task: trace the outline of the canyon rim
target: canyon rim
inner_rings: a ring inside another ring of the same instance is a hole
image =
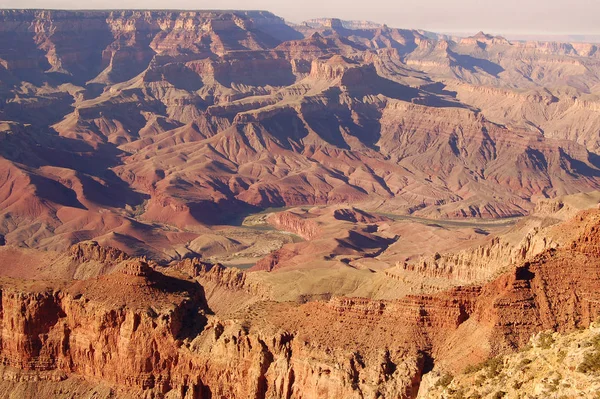
[[[238,399],[403,398],[596,398],[600,384],[599,336],[600,294],[600,52],[597,43],[521,41],[483,33],[461,36],[398,28],[372,22],[324,18],[293,24],[267,11],[61,10],[0,10],[0,398],[224,398]]]

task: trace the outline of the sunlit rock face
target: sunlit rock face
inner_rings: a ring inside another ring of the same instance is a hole
[[[293,26],[267,11],[84,11],[0,10],[0,384],[7,396],[174,398],[415,398],[436,372],[451,372],[525,346],[532,334],[549,329],[563,332],[586,326],[598,316],[598,216],[600,104],[600,53],[594,44],[515,42],[482,33],[465,39],[359,21],[319,19]]]

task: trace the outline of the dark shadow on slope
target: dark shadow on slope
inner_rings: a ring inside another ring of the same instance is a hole
[[[21,80],[16,77],[2,65],[0,65],[0,81],[3,87],[4,93],[0,94],[0,110],[2,110],[5,105],[5,102],[3,98],[4,94],[8,91],[5,89],[14,88],[20,84]]]
[[[410,102],[413,99],[419,96],[420,92],[418,89],[400,84],[396,82],[382,77],[378,75],[376,75],[373,80],[368,82],[364,85],[356,86],[352,86],[351,84],[347,84],[350,95],[359,96],[362,94],[371,94],[375,95],[380,94],[393,99]],[[345,83],[343,79],[342,83]]]
[[[366,249],[376,249],[387,248],[388,245],[394,241],[383,238],[375,236],[371,237],[364,235],[359,232],[352,230],[348,232],[348,238],[342,239],[336,239],[339,245],[344,248],[348,248],[356,251],[361,252]]]
[[[322,139],[328,143],[342,149],[350,149],[350,146],[346,142],[340,130],[341,122],[335,112],[327,112],[324,105],[324,109],[320,112],[311,112],[304,115],[304,118],[308,126]]]
[[[116,40],[107,47],[106,54],[112,54],[110,61],[110,69],[108,72],[108,76],[111,81],[116,83],[126,81],[138,75],[146,69],[156,53],[150,46],[151,43],[158,31],[149,33],[144,30],[135,29],[121,34]],[[109,67],[105,63],[102,68]],[[109,62],[108,57],[104,61]]]
[[[592,152],[588,152],[588,160],[591,165],[595,168],[600,170],[600,155],[597,154]]]
[[[354,109],[343,109],[334,111],[329,115],[330,119],[330,124],[329,129],[334,132],[339,132],[343,131],[349,136],[355,137],[365,146],[375,150],[379,150],[376,144],[381,137],[381,125],[379,121],[381,115],[379,111],[373,107],[357,105]],[[342,146],[338,145],[338,147],[346,149],[350,147],[346,141],[342,138],[343,141]],[[336,124],[334,124],[333,118],[335,118]]]
[[[590,153],[588,153],[588,159],[592,166],[589,165],[581,160],[575,159],[568,154],[561,148],[559,148],[560,160],[560,165],[562,169],[574,177],[585,177],[596,178],[600,177],[600,169],[597,168],[597,163],[600,159],[598,155]]]
[[[212,391],[210,387],[203,384],[198,376],[198,382],[191,387],[183,388],[187,390],[183,394],[184,396],[189,394],[189,397],[196,398],[209,399],[213,399]]]
[[[547,172],[548,168],[548,163],[546,158],[543,152],[539,150],[528,147],[525,151],[525,155],[528,157],[530,165],[535,169],[543,172]]]
[[[19,32],[11,30],[4,30],[0,32],[0,58],[7,61],[9,72],[15,77],[21,80],[40,86],[49,79],[44,73],[50,66],[44,52],[38,48],[35,42],[35,32]]]
[[[300,40],[304,38],[302,34],[286,24],[264,24],[257,28],[256,27],[256,31],[260,31],[270,36],[275,39],[280,43],[287,41],[294,40]]]
[[[153,271],[147,274],[147,278],[152,287],[166,293],[172,294],[187,293],[194,297],[201,300],[204,296],[204,291],[201,285],[195,281],[182,279],[166,275],[158,271]],[[203,302],[200,306],[205,307]]]
[[[178,65],[177,70],[173,71],[167,75],[165,77],[168,82],[172,84],[175,88],[192,92],[201,89],[204,85],[202,80],[200,76],[188,68],[183,65]]]
[[[534,276],[535,278],[535,273],[531,272],[530,269],[530,264],[531,263],[527,262],[521,267],[517,267],[515,271],[515,276],[516,280],[524,281],[528,281],[533,280]]]
[[[124,153],[111,144],[101,144],[95,149],[83,141],[66,138],[59,136],[51,130],[41,131],[37,129],[17,126],[11,134],[6,135],[0,143],[0,156],[10,161],[35,169],[45,166],[50,166],[68,169],[79,172],[77,176],[82,182],[85,194],[88,199],[101,205],[121,208],[127,205],[135,206],[143,202],[145,196],[134,191],[110,169],[120,163],[119,157]],[[46,189],[39,194],[43,197],[63,205],[84,208],[76,198],[76,194],[71,190],[52,180],[42,178],[54,183],[42,183]],[[102,179],[103,183],[97,181],[91,177]],[[60,187],[53,187],[55,183]],[[69,193],[63,191],[68,189]]]
[[[152,287],[164,293],[175,294],[187,294],[189,299],[182,302],[177,308],[173,315],[174,321],[171,325],[171,332],[176,339],[180,339],[193,338],[199,335],[204,329],[207,323],[207,319],[205,313],[212,313],[208,307],[204,289],[199,283],[193,280],[185,280],[169,276],[153,270],[147,276],[148,281]]]
[[[330,88],[326,94],[329,98],[328,105],[322,103],[318,109],[313,105],[307,106],[303,113],[304,119],[309,127],[324,141],[341,149],[351,149],[342,132],[350,136],[356,137],[361,143],[370,148],[377,150],[376,144],[381,137],[380,112],[374,107],[357,102],[353,109],[339,103],[339,96],[341,92],[339,88]],[[379,87],[355,86],[346,87],[352,96],[359,98],[367,94],[372,89],[376,91]]]
[[[217,44],[222,46],[225,51],[257,50],[256,48],[248,47],[248,43],[255,43],[259,46],[265,49],[270,49],[277,46],[280,42],[279,40],[265,33],[260,30],[251,28],[247,30],[237,26],[227,26],[222,28],[214,25],[212,27],[213,32],[211,39],[213,45]]]
[[[35,95],[27,96],[22,96],[19,100],[6,103],[3,102],[2,107],[5,115],[5,119],[26,124],[30,124],[39,128],[43,128],[56,123],[63,119],[64,115],[73,112],[73,97],[67,93],[52,93],[52,94],[36,96]]]
[[[488,60],[478,58],[468,55],[464,55],[453,52],[449,50],[449,54],[458,62],[460,66],[472,72],[477,72],[477,69],[483,70],[485,72],[497,78],[499,74],[505,71],[504,68],[499,65]]]
[[[118,208],[124,208],[128,205],[135,206],[142,204],[144,200],[150,197],[131,190],[129,186],[115,175],[113,171],[107,170],[103,175],[105,185],[87,175],[77,175],[83,186],[83,193],[86,199],[96,204],[107,207]]]
[[[357,119],[356,123],[349,112],[348,117],[342,120],[342,126],[348,133],[350,135],[355,137],[366,146],[374,150],[379,151],[379,147],[375,144],[381,139],[381,125],[380,121],[381,114],[377,111],[373,109],[367,109],[360,113],[357,112]]]
[[[260,212],[264,209],[257,206],[251,205],[232,197],[231,199],[222,200],[217,202],[209,201],[200,201],[187,204],[190,210],[190,213],[194,219],[201,223],[209,225],[241,225],[242,221],[249,215]]]
[[[301,141],[308,135],[308,131],[299,117],[296,111],[292,109],[285,109],[271,117],[261,121],[261,124],[264,128],[282,148],[292,150],[301,145]]]
[[[104,68],[102,61],[103,51],[113,42],[114,38],[107,23],[102,23],[100,29],[84,29],[77,31],[60,31],[53,33],[50,39],[55,47],[56,56],[61,60],[61,65],[67,71],[58,73],[70,82],[79,85],[84,85],[87,81],[92,79],[98,75]],[[77,57],[72,57],[73,52],[77,54]]]
[[[31,174],[29,176],[31,183],[35,188],[36,195],[41,198],[60,205],[80,209],[87,209],[84,205],[80,203],[75,192],[73,190],[66,187],[58,182],[39,175]]]
[[[103,51],[114,39],[108,26],[105,22],[97,25],[100,29],[81,29],[71,31],[59,29],[49,34],[44,35],[36,32],[12,31],[6,31],[0,32],[0,58],[7,59],[11,64],[20,66],[12,73],[20,79],[41,86],[45,81],[53,84],[70,83],[81,85],[94,77],[103,69],[102,60]],[[57,58],[61,69],[52,70],[52,67],[48,61],[47,52],[41,49],[42,46],[54,52],[53,58]]]
[[[158,83],[166,81],[174,86],[175,88],[191,92],[196,91],[202,88],[204,84],[200,76],[185,65],[186,64],[174,62],[164,65],[157,66],[153,65],[146,70],[143,75],[143,79],[145,83],[150,83],[154,82]]]
[[[221,63],[215,70],[215,79],[224,86],[231,87],[233,83],[261,87],[267,86],[282,87],[291,85],[296,82],[296,76],[294,75],[291,63],[287,60],[283,59],[262,59],[258,58],[249,60],[243,59],[231,60]]]
[[[92,106],[76,108],[78,124],[91,132],[108,141],[109,139],[118,145],[125,144],[129,140],[133,140],[139,138],[138,132],[147,125],[147,121],[143,113],[151,113],[159,115],[167,115],[166,105],[159,100],[153,100],[145,101],[146,94],[142,90],[137,88],[124,90],[116,97],[109,101],[101,102]],[[119,136],[115,135],[118,131]]]
[[[380,76],[372,65],[368,65],[370,66],[350,69],[345,73],[342,79],[342,83],[349,94],[360,100],[364,95],[376,95],[380,94],[392,99],[424,105],[432,107],[452,107],[467,108],[464,104],[448,100],[440,96],[411,87]]]
[[[336,45],[336,46],[339,50],[339,47],[335,41],[340,41],[338,42],[342,44],[350,47],[358,51],[367,51],[368,49],[366,46],[359,42],[354,41],[351,37],[349,37],[335,33],[331,37]]]
[[[456,98],[458,93],[455,91],[446,90],[446,86],[444,83],[440,82],[437,82],[422,86],[421,85],[421,89],[429,93],[434,94],[446,96],[454,98]]]
[[[89,83],[84,86],[85,90],[84,94],[84,98],[87,99],[95,98],[101,95],[106,87],[104,84],[96,83]]]

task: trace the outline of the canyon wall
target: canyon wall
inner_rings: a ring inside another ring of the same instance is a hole
[[[191,398],[218,397],[243,398],[416,397],[422,375],[435,366],[456,369],[495,354],[511,351],[524,345],[533,333],[548,329],[564,331],[587,325],[600,315],[600,302],[594,288],[600,281],[600,214],[594,210],[577,218],[584,226],[583,233],[568,247],[549,250],[483,286],[460,287],[439,294],[411,296],[395,301],[374,301],[357,298],[335,298],[326,302],[310,302],[303,305],[265,301],[254,303],[241,313],[221,311],[215,315],[210,309],[202,286],[184,271],[190,271],[201,281],[205,273],[214,273],[212,281],[223,290],[234,292],[243,288],[244,277],[238,272],[230,273],[189,261],[178,268],[157,271],[140,259],[125,259],[112,273],[89,280],[62,283],[3,279],[1,283],[2,305],[0,356],[5,367],[41,373],[39,378],[67,380],[74,378],[103,382],[130,395]],[[470,339],[464,334],[475,326],[482,335]],[[468,356],[459,351],[469,347]]]

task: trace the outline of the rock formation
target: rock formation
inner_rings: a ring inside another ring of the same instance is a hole
[[[600,63],[596,44],[516,42],[483,33],[465,39],[330,17],[294,26],[264,11],[125,11],[0,10],[0,397],[249,398],[416,398],[460,388],[440,376],[525,347],[533,334],[548,330],[564,333],[589,325],[600,315],[600,209],[599,113]]]
[[[600,387],[597,375],[598,333],[598,323],[593,323],[589,328],[569,334],[560,334],[547,331],[534,335],[525,349],[516,354],[494,358],[480,364],[468,368],[465,372],[454,375],[447,373],[440,373],[428,376],[422,383],[418,398],[463,397],[475,396],[482,397],[503,397],[524,396],[529,398],[564,397],[593,398]]]
[[[593,96],[599,70],[594,46],[548,43],[515,43],[485,34],[455,40],[364,22],[349,22],[331,19],[290,26],[269,12],[171,11],[88,11],[6,10],[0,11],[0,112],[1,234],[7,244],[61,251],[82,240],[94,240],[134,255],[148,255],[160,261],[178,260],[193,253],[184,247],[208,226],[230,223],[229,214],[241,215],[270,207],[347,204],[427,217],[493,218],[528,214],[539,199],[598,189],[598,164],[596,159],[597,105]],[[520,60],[526,58],[531,65],[523,67]]]
[[[244,289],[247,283],[242,273],[187,260],[172,268],[158,268],[139,259],[125,259],[111,273],[87,280],[49,282],[2,278],[2,344],[0,353],[5,370],[1,384],[15,390],[15,373],[36,376],[37,384],[48,390],[56,384],[67,386],[77,377],[89,382],[102,381],[115,392],[133,396],[197,398],[206,397],[256,398],[261,397],[417,397],[422,378],[433,366],[455,371],[495,355],[513,351],[524,346],[532,334],[549,329],[564,332],[588,325],[600,315],[599,299],[594,290],[600,278],[600,213],[596,210],[581,213],[568,223],[582,224],[582,233],[563,249],[550,249],[482,286],[460,287],[437,294],[409,296],[395,301],[375,301],[366,299],[337,297],[325,302],[310,302],[302,305],[286,302],[258,301],[236,311],[223,309],[214,314],[201,281],[213,281],[213,289],[232,293]],[[464,339],[476,331],[471,339]]]

